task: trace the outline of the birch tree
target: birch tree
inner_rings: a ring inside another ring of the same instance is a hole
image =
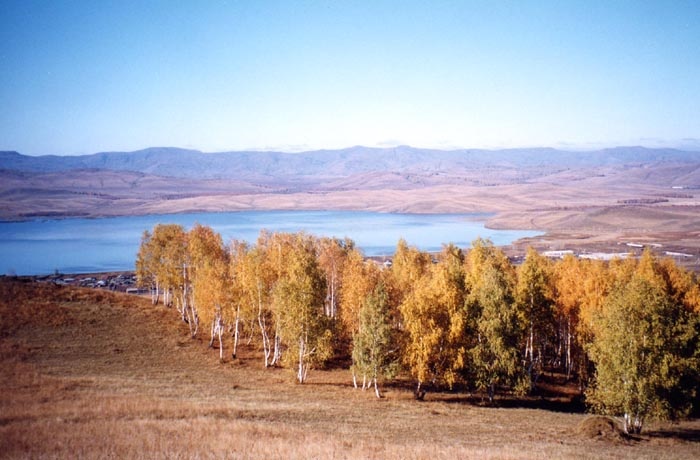
[[[181,310],[184,293],[188,282],[186,269],[187,249],[187,239],[185,230],[182,226],[175,224],[159,224],[154,227],[153,231],[144,233],[137,257],[137,275],[141,283],[151,282],[156,285],[152,303],[157,304],[161,291],[163,295],[163,303],[167,306],[171,306],[173,301],[177,302],[178,310]]]
[[[246,270],[245,265],[249,248],[248,244],[244,241],[234,240],[230,242],[228,276],[229,281],[228,288],[230,301],[229,308],[223,313],[226,320],[233,324],[233,331],[232,358],[236,358],[241,335],[244,326],[255,317],[253,305],[255,302],[246,297]]]
[[[204,262],[198,269],[197,276],[193,282],[194,290],[194,300],[197,306],[197,313],[201,322],[209,326],[210,336],[209,346],[213,347],[214,340],[218,337],[220,361],[223,361],[223,352],[224,348],[223,335],[225,328],[225,316],[230,307],[231,302],[227,288],[229,284],[227,261],[222,258],[212,258]]]
[[[502,385],[521,390],[523,377],[522,361],[518,350],[523,331],[519,320],[514,298],[515,282],[515,272],[504,253],[495,247],[489,240],[477,239],[472,244],[472,248],[467,255],[465,277],[468,294],[466,298],[470,363],[466,373],[473,379],[473,383],[478,389],[487,391],[489,400],[493,401],[497,387]]]
[[[587,392],[587,401],[596,410],[603,413],[622,416],[626,433],[640,433],[646,420],[650,418],[663,419],[689,412],[695,397],[693,386],[686,383],[697,378],[698,360],[698,317],[683,306],[677,304],[656,285],[638,273],[628,283],[618,284],[606,301],[605,308],[595,315],[597,326],[595,336],[589,348],[591,358],[596,364],[594,384]]]
[[[527,372],[533,388],[542,370],[555,328],[551,283],[549,262],[545,257],[539,254],[532,248],[528,248],[525,260],[518,270],[518,277],[516,294],[521,324],[527,332],[525,336],[524,355],[527,362]]]
[[[353,369],[353,374],[359,374],[369,377],[368,381],[363,381],[362,390],[368,388],[372,383],[377,398],[381,398],[378,381],[384,378],[390,378],[394,376],[397,369],[397,360],[395,347],[394,332],[391,326],[391,314],[389,309],[388,298],[384,285],[380,282],[371,293],[367,295],[359,312],[359,326],[353,337],[353,349],[352,353]]]
[[[184,304],[185,313],[189,319],[189,323],[193,326],[191,332],[194,337],[197,333],[200,319],[210,328],[210,346],[212,346],[215,336],[218,335],[221,343],[221,330],[223,326],[222,311],[226,302],[227,261],[228,255],[222,241],[221,236],[210,227],[197,224],[187,233],[187,240],[188,266],[190,286],[188,290],[189,296]]]
[[[471,350],[472,370],[477,388],[487,391],[489,401],[493,401],[496,389],[500,385],[518,388],[523,375],[518,346],[522,333],[514,303],[512,289],[503,273],[496,266],[490,265],[484,269],[482,282],[471,292],[470,307],[478,312],[476,323],[476,343]]]
[[[337,318],[343,279],[342,275],[345,262],[349,252],[353,249],[354,243],[348,239],[342,240],[335,238],[321,238],[317,240],[318,252],[318,263],[324,275],[326,288],[327,289],[324,306],[324,311],[325,315],[331,318]]]
[[[323,276],[317,262],[313,246],[305,235],[298,234],[293,236],[294,241],[285,256],[285,268],[272,292],[272,302],[279,316],[280,336],[286,348],[283,360],[292,367],[296,368],[296,378],[299,383],[305,383],[309,369],[315,365],[323,362],[332,355],[331,331],[323,313],[324,309],[325,287]]]
[[[142,287],[148,287],[153,305],[157,304],[159,300],[159,285],[157,275],[158,268],[156,255],[154,253],[154,246],[151,240],[151,234],[147,229],[142,233],[141,241],[137,255],[135,266],[135,270],[137,281],[137,286]]]
[[[273,278],[273,274],[266,264],[266,249],[259,244],[244,253],[237,272],[241,299],[256,320],[260,335],[261,343],[263,350],[263,363],[266,368],[274,364],[272,358],[273,349],[270,336],[273,322],[270,303]]]
[[[582,264],[572,255],[568,255],[555,265],[555,306],[560,326],[560,337],[563,338],[565,350],[564,357],[564,366],[567,378],[570,378],[575,367],[574,361],[581,359],[582,350],[580,346],[583,342],[579,336],[579,330],[578,326],[581,307],[581,303],[585,295],[584,288],[584,275],[581,270]]]
[[[377,265],[371,261],[366,262],[359,250],[353,249],[348,254],[344,264],[342,276],[343,280],[340,298],[340,329],[342,338],[346,340],[351,339],[354,343],[354,337],[360,332],[360,320],[361,310],[369,297],[375,289],[380,280],[381,276]],[[357,379],[359,370],[364,371],[365,367],[352,366],[351,368],[354,388],[358,387]],[[359,373],[363,378],[363,389],[367,380],[367,374]]]
[[[430,256],[414,247],[409,247],[405,240],[400,239],[397,246],[392,262],[389,278],[394,297],[394,301],[396,305],[400,304],[404,297],[408,296],[418,282],[426,272],[430,264]]]
[[[340,317],[343,331],[348,337],[352,337],[359,329],[359,313],[367,297],[374,289],[380,278],[379,270],[373,262],[365,262],[363,255],[359,250],[354,249],[349,252],[344,265],[342,274],[343,282],[340,297]]]
[[[425,396],[424,382],[434,383],[443,382],[452,387],[456,382],[465,363],[465,336],[466,318],[464,306],[464,282],[463,259],[461,251],[453,245],[445,246],[437,264],[432,266],[415,284],[413,289],[400,306],[405,334],[404,349],[404,361],[417,383],[415,394],[419,400]]]
[[[614,279],[603,261],[592,260],[594,261],[581,261],[582,267],[581,272],[583,275],[581,282],[584,287],[583,292],[584,296],[581,301],[580,308],[580,323],[581,331],[580,335],[583,346],[588,346],[595,334],[596,327],[595,318],[602,313],[605,302],[612,288]]]

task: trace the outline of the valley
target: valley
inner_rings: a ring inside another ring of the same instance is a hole
[[[286,154],[271,152],[233,152],[212,154],[176,149],[149,149],[138,152],[96,154],[82,157],[29,157],[7,152],[0,154],[0,218],[7,221],[40,218],[95,217],[198,212],[221,212],[251,210],[351,210],[400,213],[490,213],[486,226],[499,229],[537,230],[546,233],[543,237],[525,242],[541,249],[567,249],[590,250],[636,241],[664,245],[670,251],[700,255],[700,153],[664,149],[622,148],[591,152],[570,152],[547,149],[492,151],[437,151],[401,147],[393,149],[372,149],[356,147],[350,149]]]

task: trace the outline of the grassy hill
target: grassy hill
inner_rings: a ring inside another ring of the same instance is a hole
[[[311,372],[308,384],[296,385],[288,369],[261,369],[259,350],[247,348],[235,359],[218,360],[218,351],[208,349],[206,341],[189,339],[188,329],[175,312],[131,295],[2,279],[0,283],[0,399],[0,438],[3,458],[51,457],[186,458],[583,458],[696,458],[700,456],[700,421],[652,425],[646,435],[632,439],[620,435],[614,421],[590,417],[578,411],[570,389],[551,378],[541,385],[539,396],[519,399],[502,396],[493,407],[483,404],[481,396],[458,393],[430,393],[425,402],[414,401],[411,390],[400,383],[385,390],[386,397],[378,401],[373,394],[351,388],[350,373],[342,368]]]

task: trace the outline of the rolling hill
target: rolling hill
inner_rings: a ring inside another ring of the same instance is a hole
[[[355,210],[418,213],[460,213],[485,212],[493,214],[487,225],[500,228],[542,230],[548,235],[527,244],[558,248],[572,244],[598,247],[601,241],[614,245],[630,239],[668,244],[681,249],[700,248],[700,201],[695,196],[700,187],[700,152],[636,147],[624,147],[579,153],[552,149],[468,150],[443,151],[402,147],[379,149],[358,146],[346,149],[291,153],[269,152],[232,152],[210,153],[174,148],[151,148],[133,152],[107,152],[81,156],[28,156],[13,152],[0,152],[0,219],[17,220],[44,217],[105,216],[249,210]]]

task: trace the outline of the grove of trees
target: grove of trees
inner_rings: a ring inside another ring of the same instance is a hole
[[[627,432],[640,432],[646,418],[678,418],[698,409],[697,396],[700,385],[700,287],[696,276],[666,259],[658,259],[646,250],[642,257],[608,262],[575,259],[572,255],[555,262],[529,249],[523,263],[515,267],[500,249],[487,240],[477,239],[466,253],[453,245],[445,245],[438,255],[430,255],[399,241],[391,264],[381,264],[365,258],[352,241],[297,234],[262,232],[254,245],[235,240],[226,245],[213,229],[197,224],[188,232],[182,226],[161,224],[144,233],[135,264],[139,285],[150,288],[152,302],[175,307],[193,337],[205,334],[212,348],[217,341],[220,360],[227,346],[234,358],[242,342],[259,350],[263,367],[283,366],[293,370],[298,383],[305,383],[309,370],[333,362],[350,362],[354,386],[373,389],[380,398],[380,385],[398,377],[412,379],[418,400],[430,389],[453,388],[478,391],[492,401],[498,392],[530,393],[545,370],[558,373],[578,382],[589,406],[595,411],[623,417]]]

